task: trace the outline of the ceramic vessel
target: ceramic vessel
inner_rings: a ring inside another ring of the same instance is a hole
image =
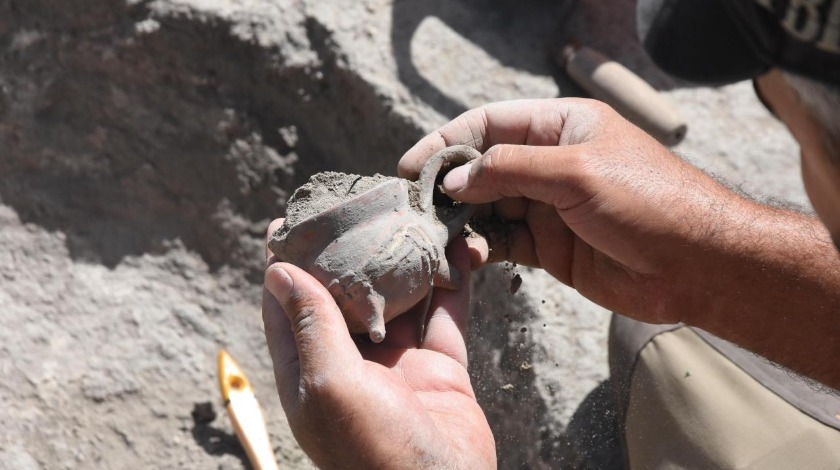
[[[341,310],[352,333],[368,333],[372,341],[381,342],[385,336],[385,323],[409,309],[431,295],[432,287],[456,289],[459,285],[460,276],[446,261],[445,248],[449,241],[460,232],[474,212],[474,206],[463,204],[451,207],[437,207],[432,203],[436,177],[444,165],[465,163],[480,156],[479,152],[468,146],[453,146],[436,153],[425,165],[417,182],[394,178],[378,185],[363,193],[275,233],[269,242],[269,247],[279,259],[303,268],[321,282],[330,292]]]

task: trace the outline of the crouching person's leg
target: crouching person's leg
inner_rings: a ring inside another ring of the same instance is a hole
[[[626,463],[633,469],[674,468],[747,468],[764,469],[813,468],[840,469],[840,399],[835,391],[821,389],[765,360],[701,331],[681,325],[648,325],[614,314],[610,332],[610,366]]]

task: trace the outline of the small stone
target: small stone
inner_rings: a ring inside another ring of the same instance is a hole
[[[514,294],[519,291],[520,288],[522,284],[522,277],[518,274],[516,274],[511,280],[509,288],[509,293]]]
[[[191,413],[193,419],[196,424],[207,424],[215,420],[217,415],[216,411],[214,409],[212,402],[204,402],[202,403],[195,403]]]

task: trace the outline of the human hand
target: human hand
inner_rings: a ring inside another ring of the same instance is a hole
[[[330,294],[317,280],[299,268],[269,257],[262,306],[267,341],[272,359],[280,399],[295,437],[305,452],[322,468],[495,468],[495,445],[488,423],[476,400],[467,371],[467,354],[465,340],[469,309],[469,282],[463,282],[459,291],[436,289],[433,294],[424,339],[418,344],[418,325],[423,312],[411,311],[388,323],[388,335],[382,343],[353,342],[342,315]],[[450,243],[447,256],[462,273],[469,273],[464,239],[457,238]],[[268,228],[271,235],[283,222],[279,218]]]
[[[676,156],[601,102],[582,99],[504,101],[471,110],[421,140],[403,156],[399,164],[400,176],[415,179],[425,161],[436,152],[450,145],[465,144],[484,152],[483,157],[451,171],[443,181],[444,190],[454,199],[469,203],[492,203],[488,210],[508,223],[507,235],[478,251],[481,261],[506,260],[543,269],[602,306],[650,322],[679,322],[687,304],[703,308],[691,283],[703,269],[710,246],[718,235],[716,228],[726,226],[725,216],[740,211],[743,200]]]

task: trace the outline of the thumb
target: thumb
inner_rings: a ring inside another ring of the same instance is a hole
[[[286,263],[274,263],[265,272],[265,286],[277,300],[288,317],[297,348],[300,365],[300,373],[302,381],[333,372],[346,371],[356,360],[360,360],[361,356],[350,335],[343,317],[331,295],[315,278],[296,266]]]
[[[443,178],[443,188],[450,197],[462,202],[477,204],[491,202],[508,197],[522,197],[547,203],[559,208],[573,207],[583,202],[584,194],[581,190],[586,182],[583,169],[581,145],[559,146],[496,145],[486,152],[482,157],[452,170]]]

